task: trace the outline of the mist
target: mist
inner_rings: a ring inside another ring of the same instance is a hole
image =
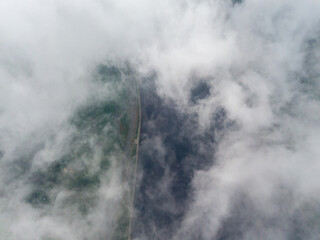
[[[131,79],[126,74],[131,71],[139,79],[142,103],[142,132],[134,213],[135,217],[133,239],[201,239],[205,240],[304,239],[319,239],[320,193],[319,174],[320,114],[320,64],[320,2],[313,0],[300,1],[250,0],[240,1],[218,0],[138,1],[112,0],[77,1],[3,0],[0,4],[0,238],[13,240],[62,239],[111,239],[121,202],[128,186],[121,181],[121,156],[115,151],[109,155],[111,164],[102,171],[99,167],[106,146],[120,147],[112,142],[116,127],[111,124],[94,133],[79,128],[78,115],[106,102],[119,100],[121,90]],[[69,153],[81,154],[70,170],[64,167],[66,177],[85,166],[88,176],[99,173],[99,181],[92,180],[94,190],[70,189],[69,185],[45,185],[49,192],[41,192],[43,175],[49,174],[58,158],[64,160]],[[115,66],[120,69],[119,86],[104,82],[99,74],[100,65]],[[84,146],[90,146],[90,154],[81,153]],[[85,205],[74,203],[74,198]],[[31,196],[41,199],[35,202]]]

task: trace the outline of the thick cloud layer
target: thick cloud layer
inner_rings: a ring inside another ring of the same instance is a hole
[[[317,179],[318,166],[319,104],[319,16],[319,3],[312,1],[303,2],[283,1],[247,1],[233,6],[226,3],[216,2],[191,3],[183,10],[180,18],[172,23],[173,27],[162,34],[172,41],[161,48],[152,48],[150,56],[152,65],[157,71],[157,82],[160,95],[177,103],[177,111],[198,115],[198,124],[190,126],[193,130],[193,134],[187,133],[196,141],[195,135],[199,126],[204,131],[209,131],[214,119],[213,115],[220,107],[225,110],[230,122],[222,134],[214,137],[213,143],[217,142],[217,151],[212,156],[214,163],[210,170],[198,171],[193,180],[193,195],[179,230],[173,224],[175,239],[316,239],[319,234],[319,224],[316,219],[319,214],[319,186]],[[201,86],[204,81],[210,88],[210,97],[204,92],[199,101],[191,97]],[[160,240],[164,229],[159,223],[161,231],[152,237]],[[160,146],[164,146],[167,136],[164,132]],[[199,156],[195,156],[190,160],[197,164]],[[169,170],[172,161],[166,159]],[[173,206],[175,213],[179,215],[179,210]],[[169,206],[167,216],[172,216]],[[164,186],[173,187],[165,181]],[[147,235],[154,230],[151,226]],[[162,203],[156,207],[161,210]],[[216,124],[215,129],[221,129]],[[183,132],[189,131],[178,128]]]
[[[317,183],[318,157],[319,113],[319,68],[317,67],[319,48],[317,27],[319,20],[314,10],[319,11],[319,5],[312,2],[297,3],[275,2],[262,3],[247,1],[243,7],[239,6],[229,17],[232,29],[237,35],[235,39],[236,52],[231,64],[221,67],[216,72],[223,75],[212,81],[215,95],[208,101],[219,102],[225,107],[230,118],[237,122],[237,128],[229,133],[220,141],[216,158],[217,164],[210,171],[199,172],[194,180],[197,196],[195,202],[185,220],[182,229],[182,235],[188,239],[211,239],[219,236],[223,239],[315,239],[319,233],[317,218],[319,205],[319,187]],[[203,108],[209,112],[211,104]],[[311,208],[315,211],[305,210]]]
[[[111,87],[99,84],[93,77],[97,64],[110,63],[121,67],[128,62],[145,80],[141,81],[145,102],[144,136],[141,143],[142,158],[141,179],[137,200],[151,201],[146,210],[141,207],[145,202],[137,203],[137,238],[161,239],[163,235],[175,239],[317,239],[319,231],[320,186],[317,175],[319,171],[319,114],[320,2],[314,0],[298,1],[287,0],[275,1],[248,0],[242,1],[203,0],[153,1],[141,0],[133,2],[124,0],[76,1],[4,0],[0,4],[0,185],[0,237],[15,239],[102,239],[112,232],[112,224],[124,187],[119,184],[120,172],[115,159],[106,181],[99,188],[98,208],[85,218],[78,217],[71,207],[64,211],[59,204],[48,212],[33,209],[24,199],[31,190],[30,174],[42,169],[65,152],[75,131],[69,121],[79,108],[114,97]],[[147,217],[154,217],[152,209],[160,201],[161,213],[170,213],[172,217],[163,216],[165,224],[155,220],[144,226]],[[150,178],[145,167],[150,161],[157,177],[150,185],[156,190],[151,191],[143,180]],[[150,73],[153,77],[154,89],[150,89]],[[26,157],[31,163],[23,163]]]

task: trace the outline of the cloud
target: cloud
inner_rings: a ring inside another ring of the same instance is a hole
[[[118,93],[114,87],[95,79],[97,65],[106,62],[110,48],[107,40],[109,35],[103,25],[106,19],[98,19],[106,15],[96,3],[51,1],[44,4],[40,1],[1,1],[0,6],[1,17],[0,56],[0,144],[1,156],[0,185],[1,239],[99,239],[111,236],[126,186],[121,183],[121,170],[118,160],[123,158],[115,153],[108,154],[110,165],[104,172],[107,176],[100,176],[99,167],[103,159],[104,143],[112,148],[111,136],[115,126],[107,126],[98,134],[86,135],[85,130],[79,130],[72,120],[77,116],[79,110],[94,106],[115,98]],[[73,189],[78,181],[84,181],[89,187],[85,189]],[[82,149],[90,149],[91,153],[83,154]],[[99,134],[105,134],[106,140],[99,139]],[[93,174],[99,174],[99,180],[94,179]],[[75,157],[79,158],[76,162],[72,162]]]
[[[234,38],[230,47],[226,46],[223,56],[230,58],[227,63],[223,57],[220,66],[207,58],[212,68],[210,73],[213,92],[209,98],[204,100],[198,113],[205,117],[210,116],[218,104],[225,108],[229,118],[237,123],[237,129],[228,130],[218,145],[216,156],[216,164],[208,171],[199,171],[193,181],[196,194],[195,200],[184,220],[181,229],[177,234],[177,239],[290,239],[295,233],[305,239],[312,239],[318,235],[315,219],[318,213],[319,196],[315,177],[318,166],[318,151],[316,146],[319,141],[316,137],[319,133],[318,115],[319,99],[315,95],[319,90],[318,83],[318,69],[309,63],[311,54],[313,59],[319,51],[317,43],[319,18],[315,14],[320,5],[312,1],[301,4],[290,1],[273,2],[247,1],[229,12],[228,18],[221,23],[221,29],[232,34]],[[183,93],[192,88],[186,77],[176,84],[184,86]],[[314,213],[301,214],[302,210],[311,206],[315,209]],[[295,222],[304,221],[307,225],[298,229]],[[234,54],[230,54],[229,49],[235,49]],[[201,46],[201,38],[199,38],[197,44]],[[165,94],[167,85],[163,85]],[[186,111],[190,111],[190,107],[186,106]],[[238,225],[232,222],[239,221]]]
[[[32,176],[66,154],[68,149],[80,150],[79,143],[71,144],[71,139],[78,133],[70,121],[82,107],[99,103],[115,96],[108,86],[94,80],[97,64],[106,63],[122,67],[128,62],[141,78],[155,72],[154,89],[150,90],[148,80],[142,82],[145,91],[157,95],[160,115],[154,114],[145,129],[152,132],[145,137],[141,150],[150,152],[153,145],[160,146],[161,154],[155,155],[155,161],[166,174],[156,184],[168,201],[161,206],[170,212],[177,204],[177,199],[171,191],[180,178],[186,177],[190,183],[186,199],[178,214],[179,220],[170,228],[172,239],[289,239],[295,234],[304,239],[313,239],[318,235],[317,224],[319,201],[317,174],[319,170],[318,158],[319,130],[319,16],[320,4],[316,1],[260,1],[256,0],[236,1],[197,1],[193,0],[165,1],[85,1],[63,1],[16,0],[0,2],[0,117],[1,183],[0,188],[1,228],[7,229],[14,239],[66,238],[71,239],[98,238],[111,231],[117,203],[125,186],[119,186],[119,167],[115,156],[108,176],[98,188],[96,208],[82,220],[71,204],[64,210],[63,205],[75,196],[69,192],[55,187],[48,196],[35,193],[45,197],[56,196],[56,204],[50,209],[34,209],[24,200],[33,189]],[[85,136],[93,150],[91,172],[96,171],[102,149],[94,136]],[[186,143],[192,152],[176,157],[177,149]],[[180,124],[174,123],[178,132],[169,127],[171,115]],[[195,89],[206,91],[194,99]],[[179,157],[183,160],[177,168],[175,162]],[[80,162],[89,164],[85,156]],[[82,198],[89,201],[90,193]]]

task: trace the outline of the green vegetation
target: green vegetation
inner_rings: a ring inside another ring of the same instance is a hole
[[[69,193],[62,201],[65,206],[72,206],[79,211],[80,215],[86,215],[93,209],[96,203],[97,191],[103,183],[103,177],[112,169],[114,158],[118,161],[116,164],[124,169],[128,166],[131,167],[132,163],[128,161],[136,154],[137,148],[136,144],[132,144],[133,148],[130,156],[124,157],[124,150],[128,137],[131,121],[132,101],[136,99],[135,82],[129,78],[118,68],[111,66],[102,65],[97,68],[96,79],[114,90],[112,96],[106,96],[106,98],[91,102],[77,110],[70,120],[71,127],[74,132],[65,144],[65,149],[55,161],[49,163],[47,167],[34,173],[29,178],[33,188],[25,199],[32,207],[39,208],[48,206],[56,200],[57,194],[60,190],[65,190]],[[128,204],[130,197],[130,190],[125,195],[122,204],[113,238],[115,240],[127,239],[129,222],[130,221]],[[128,176],[122,178],[124,182],[132,180],[132,170],[129,169]],[[19,164],[17,166],[22,169],[30,167],[29,165]],[[138,129],[136,129],[134,136],[138,135]]]
[[[74,125],[78,130],[79,131],[87,131],[91,133],[92,134],[99,134],[108,124],[112,124],[112,121],[114,117],[118,114],[118,110],[117,106],[115,102],[111,101],[111,102],[100,103],[96,105],[93,105],[87,106],[79,110],[77,115],[71,120]]]
[[[37,207],[41,207],[43,205],[49,204],[50,202],[50,201],[49,197],[45,191],[38,189],[39,190],[34,190],[28,197],[27,195],[26,201],[32,205],[32,206]]]
[[[100,168],[104,171],[108,170],[110,167],[110,161],[108,157],[106,156],[105,156],[101,159],[100,164]]]
[[[137,145],[135,144],[134,143],[131,155],[131,157],[135,158],[137,150]]]
[[[130,217],[130,213],[128,207],[129,206],[124,205],[123,207],[122,205],[121,213],[117,222],[117,226],[116,228],[112,239],[115,240],[127,240],[128,238],[129,223]]]
[[[120,119],[119,121],[120,133],[121,134],[123,143],[125,144],[128,134],[129,130],[130,122],[129,114],[126,112]]]
[[[90,175],[87,170],[82,170],[84,171],[77,172],[73,174],[71,174],[68,182],[67,185],[70,190],[82,191],[85,190],[91,190],[100,186],[100,180],[98,175]]]
[[[100,65],[99,67],[98,65],[97,71],[101,80],[101,81],[106,82],[117,82],[121,81],[121,79],[122,75],[120,70],[116,67],[114,66]]]

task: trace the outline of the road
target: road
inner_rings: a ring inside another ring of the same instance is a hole
[[[128,236],[128,240],[131,240],[132,229],[133,221],[133,210],[135,194],[136,181],[137,169],[139,153],[139,142],[140,138],[141,120],[141,109],[140,96],[139,85],[138,88],[138,97],[137,101],[138,105],[138,111],[137,115],[138,115],[136,119],[139,119],[138,132],[137,138],[135,139],[136,149],[135,163],[134,170],[134,178],[132,188],[132,194],[130,204],[130,216],[129,223]]]
[[[136,180],[136,176],[138,159],[139,143],[140,134],[141,118],[140,95],[139,86],[137,82],[137,95],[131,100],[130,109],[129,108],[130,114],[130,123],[123,151],[123,156],[124,170],[122,180],[129,185],[129,191],[125,195],[123,201],[127,202],[129,216],[127,230],[125,235],[126,235],[125,239],[131,240],[131,236],[133,221],[133,209],[134,199]],[[136,147],[136,154],[134,159],[131,155],[135,145]],[[113,238],[114,240],[119,239],[124,239],[122,235],[122,237],[117,237]],[[120,214],[116,222],[118,222],[122,214]]]

